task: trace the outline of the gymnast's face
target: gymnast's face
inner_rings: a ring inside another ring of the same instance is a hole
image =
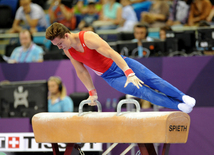
[[[59,85],[55,82],[57,81],[50,80],[49,82],[48,80],[48,89],[51,94],[55,94],[59,93],[59,88],[58,90]]]
[[[68,34],[67,32],[64,36],[64,38],[61,38],[57,37],[51,41],[53,45],[56,45],[59,49],[68,50],[71,46],[70,40],[69,39]]]

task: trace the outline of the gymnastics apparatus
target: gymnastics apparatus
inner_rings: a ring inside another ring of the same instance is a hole
[[[36,114],[32,117],[32,122],[36,143],[52,143],[53,155],[59,155],[58,143],[66,143],[67,145],[64,155],[70,155],[73,149],[77,144],[75,143],[113,143],[113,145],[102,154],[105,155],[109,152],[119,143],[135,143],[137,144],[142,155],[157,155],[153,143],[163,143],[162,155],[168,155],[170,144],[175,143],[185,143],[187,142],[190,125],[190,118],[188,114],[183,112],[177,111],[159,112],[161,111],[151,112],[140,112],[140,105],[135,99],[124,99],[119,102],[117,106],[117,112],[102,112],[101,104],[97,101],[98,112],[83,112],[83,105],[88,104],[88,100],[82,101],[79,106],[79,113],[75,112],[67,113],[52,113],[44,112]],[[124,103],[129,104],[135,104],[136,108],[136,112],[121,112],[121,108]]]

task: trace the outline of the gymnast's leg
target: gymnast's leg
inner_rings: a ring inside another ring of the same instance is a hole
[[[120,76],[122,77],[112,78],[104,78],[105,81],[111,86],[117,90],[123,93],[132,95],[142,99],[144,99],[154,104],[165,107],[173,109],[180,110],[186,113],[188,113],[192,111],[192,107],[185,105],[187,104],[181,103],[177,100],[162,93],[157,92],[150,88],[143,85],[139,90],[136,86],[131,83],[125,88],[124,87],[125,82],[126,80],[126,76]]]
[[[125,88],[124,87],[126,80],[127,79],[122,70],[114,63],[113,63],[109,70],[104,73],[101,77],[111,86],[121,92],[132,95],[151,102],[151,103],[165,107],[171,108],[174,109],[178,109],[182,111],[187,113],[191,112],[192,109],[193,108],[181,102],[183,101],[180,100],[176,98],[182,98],[183,93],[178,90],[177,94],[175,94],[179,97],[173,96],[174,97],[165,94],[161,92],[157,92],[154,90],[148,87],[144,86],[139,89],[131,83]],[[143,81],[147,84],[145,81],[146,79],[145,77]],[[153,73],[154,74],[156,78],[160,78],[157,76]],[[175,88],[174,86],[173,90]],[[177,91],[177,89],[174,90]]]
[[[135,72],[136,76],[140,79],[147,85],[152,88],[157,90],[165,94],[166,95],[185,103],[192,107],[195,105],[195,99],[186,95],[182,92],[172,85],[155,74],[143,65],[135,60],[129,58],[125,58],[125,60],[129,66]]]
[[[124,86],[126,79],[126,77],[124,76],[122,76],[117,78],[111,79],[105,79],[109,84],[111,86],[117,90],[126,94],[129,94],[135,96],[139,98],[144,99],[154,104],[165,107],[178,110],[178,107],[179,101],[165,95],[161,93],[157,92],[152,89],[145,86],[140,87],[140,89],[139,89],[134,85],[131,82],[125,89]]]

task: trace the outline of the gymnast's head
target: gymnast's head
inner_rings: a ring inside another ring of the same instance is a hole
[[[70,47],[71,42],[70,44],[69,34],[71,34],[70,30],[67,27],[60,23],[55,22],[46,29],[46,39],[51,40],[52,44],[57,45],[59,49],[68,50]]]

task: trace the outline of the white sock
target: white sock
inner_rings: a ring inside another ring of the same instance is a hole
[[[184,103],[179,103],[178,105],[178,109],[182,111],[182,112],[189,113],[192,111],[192,107]]]
[[[194,98],[187,95],[183,95],[182,98],[182,99],[184,102],[185,103],[192,107],[194,107],[196,103],[196,100]]]

